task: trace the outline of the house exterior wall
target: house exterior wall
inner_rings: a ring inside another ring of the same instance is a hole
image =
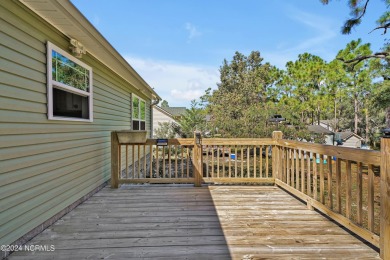
[[[333,132],[334,132],[334,129],[329,125],[322,122],[321,121],[319,125]]]
[[[159,123],[166,123],[164,122],[172,123],[172,122],[177,124],[177,121],[173,119],[173,118],[162,112],[157,108],[155,107],[153,107],[153,133],[155,133],[156,129],[160,128],[159,127]]]
[[[333,142],[333,135],[325,135],[325,144],[330,145],[334,145]]]
[[[82,61],[93,68],[93,122],[57,121],[47,119],[46,72],[46,44],[48,40],[68,52],[69,39],[17,1],[0,1],[0,164],[0,245],[6,245],[12,243],[53,216],[98,187],[110,178],[110,132],[116,130],[129,130],[131,126],[131,92],[146,100],[146,128],[150,132],[151,111],[150,111],[151,97],[137,91],[131,85],[89,54],[83,56]]]
[[[354,136],[351,136],[351,137],[344,141],[342,145],[339,146],[354,148],[361,148],[362,144],[362,141],[358,138]]]

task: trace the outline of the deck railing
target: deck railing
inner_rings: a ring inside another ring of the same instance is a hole
[[[274,176],[272,170],[272,153],[275,142],[271,138],[259,139],[247,139],[239,138],[237,139],[204,139],[202,142],[203,166],[202,178],[204,182],[209,183],[274,183]]]
[[[168,139],[166,145],[158,145],[155,139],[149,139],[144,143],[121,143],[117,140],[111,143],[116,147],[111,148],[113,152],[112,170],[115,174],[112,175],[112,186],[117,188],[120,184],[131,183],[194,183],[195,179],[193,171],[193,158],[192,158],[194,143],[192,139]]]
[[[113,132],[112,139],[112,187],[116,188],[122,183],[194,183],[196,187],[204,183],[262,183],[275,184],[307,203],[309,208],[318,210],[380,249],[382,259],[390,259],[390,139],[382,139],[381,152],[324,145],[282,139],[282,132],[274,132],[272,138],[256,139],[206,139],[197,140],[196,137],[185,139],[169,139],[164,146],[157,145],[157,139],[149,139],[143,143],[120,143]]]
[[[380,176],[379,172],[380,162],[380,152],[307,143],[285,140],[278,141],[280,148],[280,171],[275,183],[306,202],[309,207],[314,207],[373,244],[379,247],[380,187]]]

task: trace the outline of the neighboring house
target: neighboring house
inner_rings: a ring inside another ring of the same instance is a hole
[[[174,118],[175,117],[164,108],[157,106],[153,106],[153,137],[155,132],[159,127],[159,123],[174,123],[178,125],[179,125],[178,121]]]
[[[184,116],[186,112],[186,108],[184,107],[164,107],[163,109],[170,114],[171,114],[176,121],[180,121],[180,119]]]
[[[325,144],[330,145],[334,145],[334,133],[326,128],[320,125],[309,125],[308,128],[309,132],[313,133],[312,134],[324,136],[325,140]]]
[[[361,137],[354,133],[350,131],[346,131],[344,132],[339,132],[335,133],[335,140],[337,140],[339,144],[338,146],[348,147],[353,148],[360,148],[362,147],[362,143],[364,140],[365,139]]]
[[[69,0],[22,0],[18,1],[2,0],[0,4],[0,49],[0,209],[0,245],[23,243],[65,214],[108,181],[111,173],[110,132],[117,130],[145,130],[151,135],[151,106],[160,99],[157,94],[74,6]]]
[[[336,130],[335,127],[338,122],[338,120],[332,119],[330,120],[320,120],[320,124],[319,125],[325,128],[330,131],[334,132]]]

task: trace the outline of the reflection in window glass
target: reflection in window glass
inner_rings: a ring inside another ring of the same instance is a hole
[[[139,101],[138,97],[135,97],[134,95],[133,100],[133,119],[139,119]]]
[[[146,117],[146,102],[138,97],[134,95],[132,95],[132,129],[135,130],[146,130],[146,121],[145,123]]]
[[[145,120],[146,116],[145,115],[145,101],[141,101],[140,112],[140,118],[141,120]]]
[[[66,57],[57,52],[52,49],[52,76],[53,80],[78,89],[89,92],[88,85],[89,87],[89,70],[83,67],[72,61]]]

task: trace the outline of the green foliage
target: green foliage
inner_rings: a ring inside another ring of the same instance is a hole
[[[288,114],[290,119],[291,104],[295,104],[293,99],[289,99],[285,102],[280,102],[285,93],[289,91],[288,89],[282,89],[280,83],[285,74],[274,66],[268,63],[262,63],[263,59],[258,51],[252,51],[248,57],[238,52],[235,53],[231,62],[224,60],[223,64],[220,69],[220,82],[217,89],[211,95],[207,95],[208,99],[208,104],[207,109],[212,118],[212,129],[215,129],[216,133],[223,137],[267,137],[271,136],[272,131],[284,128],[283,124],[277,125],[268,123],[268,119],[275,114]],[[294,127],[286,129],[286,133],[287,137],[297,136],[297,132],[304,132],[304,130]],[[299,122],[294,126],[300,126]]]
[[[362,134],[362,131],[359,131],[359,122],[360,114],[362,111],[362,106],[364,106],[364,100],[372,91],[373,86],[372,81],[374,77],[373,73],[373,69],[371,68],[369,60],[365,60],[361,62],[352,64],[343,63],[343,67],[346,73],[345,74],[347,78],[347,84],[349,100],[352,100],[354,118],[354,122],[353,129],[356,134]],[[353,59],[359,56],[370,55],[372,52],[370,48],[370,44],[362,44],[361,38],[357,40],[354,40],[347,44],[347,45],[344,49],[339,51],[337,58],[347,60]]]
[[[369,5],[370,0],[348,0],[347,2],[350,9],[350,18],[345,21],[342,27],[341,32],[344,34],[350,34],[353,28],[360,25]],[[373,29],[383,29],[385,34],[387,30],[390,25],[390,11],[386,11],[380,15],[377,21],[377,27]],[[383,0],[384,4],[384,10],[389,8],[390,4],[390,0]],[[319,0],[324,4],[328,4],[331,0]],[[377,0],[373,2],[378,2]]]
[[[384,109],[388,107],[390,103],[390,81],[386,80],[375,85],[375,89],[372,94],[371,103],[373,107],[373,108]]]
[[[314,123],[316,115],[319,122],[320,115],[324,101],[323,89],[322,84],[325,78],[325,74],[326,62],[319,57],[308,53],[299,54],[297,61],[293,62],[291,61],[286,64],[287,71],[282,84],[290,86],[292,96],[288,97],[285,97],[283,101],[294,105],[294,109],[299,115],[301,123]],[[295,101],[291,101],[292,98],[297,100]]]
[[[76,63],[59,53],[53,50],[52,53],[52,79],[56,81],[78,89],[85,91],[89,91],[89,70]]]
[[[388,39],[385,39],[384,45],[381,52],[376,53],[368,55],[360,55],[354,58],[350,59],[342,59],[344,62],[356,65],[363,61],[367,59],[377,58],[382,60],[376,64],[371,64],[372,70],[377,70],[382,77],[386,81],[390,80],[389,72],[390,52],[390,43]],[[342,33],[346,34],[350,33],[352,28],[360,24],[367,10],[370,0],[359,1],[357,0],[347,0],[349,5],[351,13],[350,12],[351,18],[346,21],[343,26]],[[378,30],[383,30],[383,35],[387,33],[387,31],[390,26],[390,13],[388,10],[390,6],[390,0],[383,0],[385,5],[384,12],[379,17],[377,21],[377,26],[371,31]],[[390,104],[388,103],[384,106],[386,106],[387,114],[386,116],[387,120],[387,125],[386,127],[390,128]],[[328,4],[330,0],[319,0],[324,4]],[[356,130],[356,110],[355,112],[355,132]],[[366,130],[366,135],[368,135],[368,131]],[[366,129],[368,129],[367,125]]]
[[[169,107],[168,101],[164,100],[163,100],[160,106],[163,108]]]
[[[176,124],[172,122],[162,122],[164,123],[159,122],[158,124],[159,126],[155,131],[154,139],[155,138],[166,138],[170,139],[171,138],[175,138],[179,135],[180,131],[180,127]]]
[[[179,122],[181,127],[181,131],[180,136],[188,138],[193,137],[194,133],[194,131],[201,131],[204,135],[207,130],[206,119],[206,113],[204,109],[200,107],[198,103],[194,100],[192,100],[191,103],[191,107],[190,109],[186,109],[186,111],[182,118],[181,118]]]

